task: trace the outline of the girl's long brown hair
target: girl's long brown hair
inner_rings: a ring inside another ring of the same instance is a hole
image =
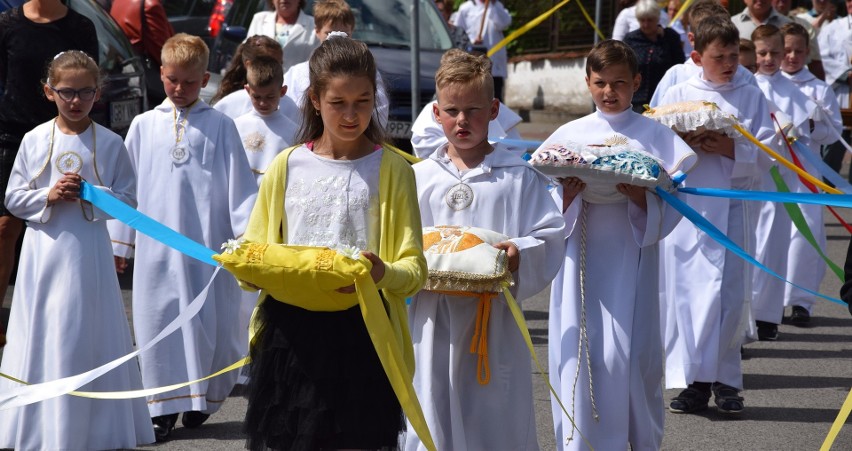
[[[247,82],[246,75],[247,77],[245,61],[249,61],[261,55],[268,55],[280,61],[283,59],[282,51],[282,47],[276,40],[264,35],[256,35],[250,37],[244,42],[239,45],[221,81],[218,89],[210,103],[214,103],[231,93],[243,89]]]

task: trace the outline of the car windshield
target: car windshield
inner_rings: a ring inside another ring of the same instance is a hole
[[[349,3],[355,13],[357,26],[354,37],[369,44],[384,46],[408,48],[411,39],[410,0],[350,0]],[[429,0],[419,0],[420,45],[421,49],[447,50],[453,46],[442,18]]]

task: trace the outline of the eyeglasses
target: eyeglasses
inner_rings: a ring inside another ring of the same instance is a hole
[[[68,88],[57,89],[48,83],[48,87],[54,92],[63,100],[67,102],[72,101],[75,97],[79,97],[81,101],[88,101],[93,99],[97,91],[97,88],[84,88],[76,90]]]

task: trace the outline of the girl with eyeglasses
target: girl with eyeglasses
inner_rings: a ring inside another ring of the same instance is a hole
[[[8,340],[0,367],[0,372],[29,383],[42,383],[83,373],[130,353],[133,345],[115,268],[124,265],[114,257],[105,214],[79,198],[82,180],[128,204],[136,205],[134,171],[121,137],[87,117],[100,93],[99,66],[83,52],[71,50],[58,55],[51,61],[43,88],[44,96],[57,107],[59,115],[25,134],[11,172],[6,193],[6,205],[10,213],[27,221],[11,311]],[[145,399],[102,400],[66,395],[20,407],[0,411],[0,448],[31,449],[127,449],[156,440]],[[105,392],[142,389],[141,372],[134,358],[80,389],[84,391]],[[22,385],[0,377],[0,393]]]
[[[98,55],[98,44],[94,25],[89,19],[70,9],[59,0],[31,0],[20,6],[0,13],[0,303],[4,298],[16,256],[16,243],[23,227],[23,222],[9,213],[3,202],[9,175],[24,134],[55,115],[55,107],[43,97],[40,83],[47,65],[57,53],[72,49],[82,50],[91,55]],[[2,323],[0,323],[0,347],[4,346],[5,336]]]

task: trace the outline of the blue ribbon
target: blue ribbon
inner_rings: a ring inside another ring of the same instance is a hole
[[[847,194],[852,194],[852,185],[829,166],[818,156],[799,141],[794,141],[793,146],[795,147],[796,155],[799,156],[815,167],[820,174],[837,188]]]
[[[802,287],[787,280],[752,257],[705,218],[700,214],[689,206],[684,202],[657,186],[656,191],[661,198],[673,207],[702,231],[725,247],[725,248],[751,264],[782,281],[811,294],[841,305],[846,306],[846,303],[838,299],[827,296],[815,291]],[[828,195],[836,197],[839,195]]]
[[[516,139],[502,138],[489,137],[488,140],[508,145],[508,146],[524,148],[529,149],[535,149],[539,147],[543,142],[539,141],[523,140]]]
[[[84,181],[81,185],[80,197],[117,220],[162,243],[204,263],[214,266],[219,265],[212,257],[216,252],[194,241],[147,216],[117,199]]]
[[[710,188],[698,188],[685,187],[677,189],[679,192],[694,195],[742,200],[776,202],[787,203],[810,204],[838,207],[852,208],[852,195],[839,194],[799,193],[785,192],[772,192],[737,190],[730,190]]]

